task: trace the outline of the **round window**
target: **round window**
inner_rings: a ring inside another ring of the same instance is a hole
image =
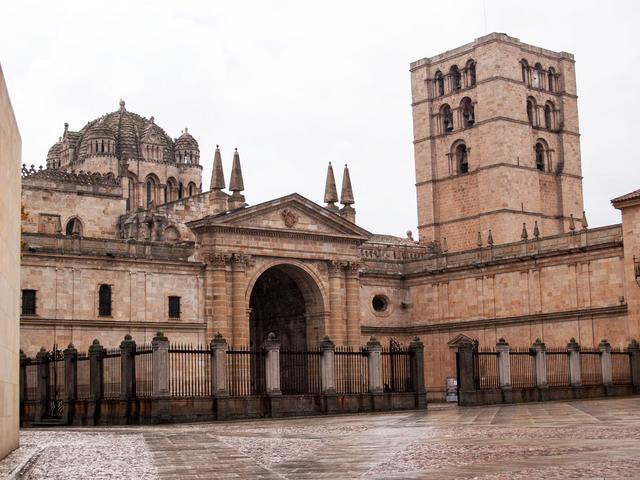
[[[388,307],[388,300],[385,296],[381,295],[377,295],[373,297],[372,301],[372,305],[373,309],[377,312],[384,312]]]

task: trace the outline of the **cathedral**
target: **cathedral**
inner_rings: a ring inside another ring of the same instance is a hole
[[[247,204],[239,151],[235,149],[228,177],[223,169],[221,148],[216,147],[208,190],[203,187],[199,143],[186,129],[174,139],[154,121],[130,111],[122,99],[116,111],[91,121],[76,132],[65,123],[63,134],[47,153],[46,168],[23,167],[22,179],[21,348],[30,356],[43,346],[72,344],[84,351],[96,337],[106,347],[117,346],[126,333],[142,344],[162,330],[171,341],[204,345],[220,332],[232,346],[258,348],[273,331],[288,351],[310,349],[328,335],[337,345],[358,348],[374,335],[382,342],[408,344],[416,335],[425,343],[425,379],[430,400],[444,400],[448,378],[456,377],[455,352],[459,341],[471,339],[488,348],[504,337],[514,347],[529,347],[538,337],[549,346],[564,346],[573,337],[583,347],[594,347],[604,338],[617,348],[640,336],[640,224],[640,190],[614,199],[612,206],[622,211],[622,224],[589,229],[584,211],[574,55],[535,47],[501,33],[491,33],[463,46],[410,64],[419,238],[374,234],[357,225],[355,202],[348,167],[344,166],[339,193],[332,165],[328,165],[322,205],[295,193],[257,204]]]

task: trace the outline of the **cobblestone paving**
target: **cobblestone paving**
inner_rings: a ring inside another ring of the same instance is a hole
[[[205,479],[256,478],[281,479],[357,478],[491,479],[640,478],[640,398],[614,399],[471,408],[431,405],[429,411],[280,420],[269,420],[149,427],[126,427],[43,430],[23,430],[22,448],[0,463],[0,478],[21,469],[23,478]]]

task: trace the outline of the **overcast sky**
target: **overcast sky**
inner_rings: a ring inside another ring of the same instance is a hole
[[[373,2],[177,1],[34,1],[3,2],[0,18],[0,56],[23,141],[23,163],[44,164],[47,150],[62,133],[65,120],[75,131],[97,116],[116,110],[122,97],[128,110],[151,117],[175,139],[186,126],[200,144],[204,188],[208,187],[215,144],[220,144],[227,181],[234,147],[239,147],[248,202],[254,204],[295,191],[321,204],[327,162],[334,162],[339,190],[343,164],[349,163],[359,224],[373,232],[404,236],[406,229],[417,230],[408,63],[459,46],[492,31],[503,32],[536,46],[576,54],[585,205],[590,227],[620,222],[619,213],[610,206],[610,199],[640,187],[640,153],[634,142],[640,133],[640,51],[638,40],[640,1],[506,1],[482,0]]]

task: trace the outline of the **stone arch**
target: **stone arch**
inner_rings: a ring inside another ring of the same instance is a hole
[[[163,233],[163,240],[169,242],[175,242],[180,241],[180,235],[179,231],[175,226],[171,225],[166,228],[165,229]]]
[[[82,220],[77,216],[71,216],[67,221],[65,225],[65,235],[70,236],[75,234],[80,236],[84,235],[83,234],[84,229]]]
[[[245,303],[249,312],[249,331],[250,345],[254,348],[260,345],[272,330],[276,333],[282,344],[283,349],[303,350],[318,344],[323,338],[329,314],[329,302],[327,293],[321,277],[313,268],[301,262],[293,260],[276,260],[262,265],[253,275],[249,282],[245,295]]]

